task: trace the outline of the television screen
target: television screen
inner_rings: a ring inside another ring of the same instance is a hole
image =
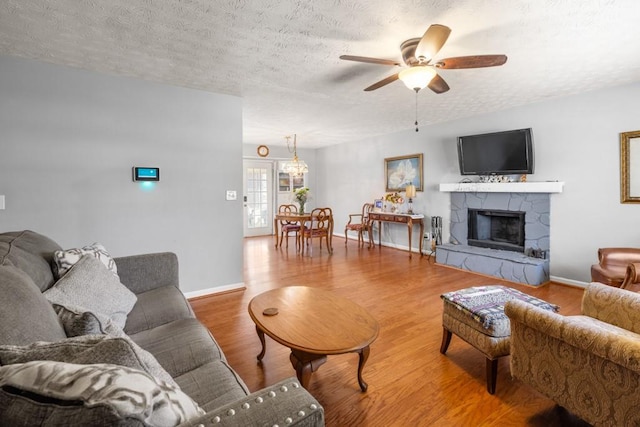
[[[458,137],[458,154],[460,170],[462,175],[484,175],[499,174],[503,175],[514,174],[533,174],[533,145],[531,128],[467,136]]]

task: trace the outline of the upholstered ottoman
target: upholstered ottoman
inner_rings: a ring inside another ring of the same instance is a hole
[[[486,357],[487,390],[491,395],[495,392],[497,373],[497,362],[500,357],[510,354],[510,322],[504,311],[504,302],[513,299],[518,299],[548,310],[557,312],[560,307],[510,288],[498,285],[488,285],[468,288],[440,295],[444,302],[443,317],[443,337],[440,352],[445,355],[453,333],[464,340],[483,353]]]

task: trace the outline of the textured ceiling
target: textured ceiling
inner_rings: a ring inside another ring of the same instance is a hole
[[[370,93],[362,89],[398,70],[391,67],[340,61],[341,53],[401,60],[399,45],[408,38],[420,37],[433,22],[450,26],[452,34],[436,58],[478,54],[506,54],[509,59],[503,67],[465,70],[439,70],[452,89],[438,96],[427,89],[418,94],[419,121],[423,125],[460,118],[557,97],[640,80],[640,3],[636,0],[494,0],[138,0],[0,0],[0,52],[105,73],[138,77],[142,79],[243,97],[244,143],[283,145],[285,135],[297,133],[300,148],[320,147],[413,128],[415,109],[415,94],[398,81]]]

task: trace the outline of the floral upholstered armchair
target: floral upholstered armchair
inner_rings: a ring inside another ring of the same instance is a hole
[[[582,302],[582,314],[575,316],[562,316],[516,300],[505,303],[505,311],[511,321],[511,376],[524,382],[592,425],[640,425],[639,387],[640,383],[640,294],[597,283],[591,283],[585,291]]]

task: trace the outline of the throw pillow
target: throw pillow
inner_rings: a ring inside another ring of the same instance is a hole
[[[53,400],[52,404],[68,405],[80,401],[84,407],[107,406],[123,419],[132,418],[153,426],[174,426],[205,414],[203,410],[188,396],[177,387],[157,381],[151,376],[140,370],[108,364],[81,365],[61,362],[43,361],[34,361],[29,363],[8,365],[0,368],[0,387],[17,389]],[[34,407],[43,404],[35,400]]]
[[[67,337],[73,337],[85,335],[99,335],[101,334],[119,337],[124,335],[124,331],[113,323],[111,319],[103,315],[98,314],[81,307],[71,305],[65,306],[53,304],[54,309],[65,331]]]
[[[84,255],[67,273],[50,288],[46,290],[43,294],[51,303],[66,306],[81,306],[94,313],[110,317],[114,323],[121,328],[125,326],[127,314],[131,311],[137,300],[137,296],[125,286],[120,283],[119,279],[115,276],[98,260],[91,255]]]
[[[65,338],[65,332],[49,302],[27,274],[19,268],[7,265],[0,265],[0,301],[2,305],[0,311],[0,344],[14,344],[22,345],[37,341],[56,341]]]
[[[94,244],[80,248],[76,248],[65,250],[61,250],[53,252],[53,273],[56,280],[61,278],[74,265],[85,255],[91,255],[103,263],[113,274],[117,276],[117,267],[115,262],[102,244],[98,243],[92,243]]]
[[[123,332],[121,337],[115,337],[104,335],[88,335],[71,338],[55,342],[38,342],[25,346],[14,346],[10,345],[0,346],[0,365],[23,363],[38,360],[44,360],[84,364],[105,363],[119,365],[142,370],[162,381],[177,386],[177,384],[152,354],[140,347],[127,336]]]

